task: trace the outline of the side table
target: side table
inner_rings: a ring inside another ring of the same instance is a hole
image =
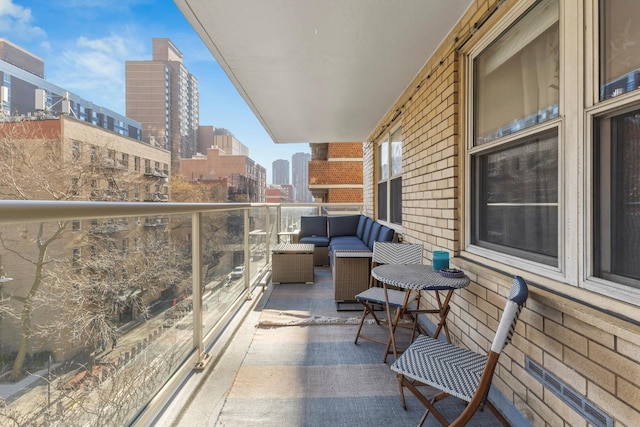
[[[314,244],[302,244],[282,243],[274,246],[272,250],[272,283],[276,284],[285,283],[300,283],[313,284],[314,276]]]

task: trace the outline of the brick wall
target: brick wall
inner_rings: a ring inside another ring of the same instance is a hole
[[[362,185],[363,169],[361,161],[309,161],[309,184],[315,185],[322,184],[332,185],[335,184],[353,184]]]
[[[327,198],[330,203],[358,203],[362,202],[363,198],[362,189],[360,188],[328,188],[328,194]]]
[[[576,411],[547,389],[524,369],[527,356],[614,419],[615,425],[636,426],[640,418],[640,325],[637,308],[555,279],[517,270],[510,265],[464,252],[463,235],[464,170],[461,166],[465,146],[462,136],[460,57],[454,48],[456,37],[467,33],[493,5],[495,1],[477,0],[410,85],[373,131],[363,146],[364,213],[372,215],[375,210],[375,144],[386,128],[399,121],[403,130],[403,211],[402,232],[406,241],[424,243],[427,263],[433,250],[444,249],[453,254],[452,265],[463,269],[471,279],[470,287],[455,292],[448,321],[453,342],[480,352],[487,352],[495,333],[514,274],[521,274],[530,285],[530,296],[511,344],[501,356],[493,383],[510,404],[514,405],[524,419],[536,426],[587,426],[587,421]],[[518,2],[507,0],[477,33],[485,33]],[[425,293],[423,304],[432,307],[438,304],[432,293]]]
[[[328,144],[328,158],[362,158],[363,154],[363,148],[362,143],[332,143]]]

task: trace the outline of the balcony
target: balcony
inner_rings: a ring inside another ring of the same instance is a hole
[[[401,410],[392,373],[381,361],[382,346],[372,343],[352,344],[358,312],[337,312],[331,293],[332,282],[329,267],[316,267],[315,285],[270,285],[270,248],[276,241],[278,231],[297,229],[300,215],[358,212],[361,206],[218,204],[213,205],[187,204],[2,201],[0,226],[4,243],[11,241],[18,252],[2,250],[2,269],[13,278],[2,285],[1,352],[14,355],[18,344],[4,335],[19,331],[19,320],[29,317],[33,328],[28,338],[29,356],[22,366],[23,374],[12,380],[14,363],[5,363],[0,390],[6,409],[0,416],[10,416],[24,424],[66,425],[70,423],[95,424],[97,414],[110,425],[173,423],[178,418],[183,422],[200,418],[197,405],[185,403],[212,399],[210,386],[226,394],[229,379],[238,378],[230,391],[238,400],[228,399],[220,408],[219,418],[245,425],[250,407],[243,398],[261,396],[257,401],[274,423],[296,414],[301,424],[322,424],[323,415],[331,406],[334,412],[327,422],[334,426],[342,420],[379,421],[381,416],[413,423],[423,414],[417,403],[408,411]],[[111,218],[139,218],[143,221],[165,226],[126,229],[129,244],[124,248],[106,232],[103,246],[93,240],[85,245],[80,230],[70,230],[72,221],[95,221],[106,226],[122,222]],[[40,266],[47,274],[36,278],[37,268],[27,268],[21,257],[38,253],[38,247],[31,238],[39,229],[54,236]],[[240,379],[257,368],[263,376],[242,390]],[[29,313],[25,303],[34,293],[38,299],[38,312]],[[231,277],[232,268],[244,265],[243,277]],[[101,317],[112,329],[102,327],[94,318]],[[310,407],[300,414],[301,397]],[[280,378],[273,383],[273,370],[280,371]],[[270,411],[276,400],[282,411]],[[354,399],[363,403],[354,411]],[[370,382],[371,374],[381,377]],[[218,414],[208,413],[215,420]]]

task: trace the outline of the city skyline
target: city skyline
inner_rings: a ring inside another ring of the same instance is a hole
[[[74,92],[88,100],[125,115],[125,60],[152,59],[151,39],[155,37],[169,38],[183,53],[185,65],[198,80],[200,96],[200,124],[226,128],[250,149],[249,156],[267,169],[268,181],[272,176],[272,162],[280,158],[290,159],[297,152],[310,152],[309,144],[275,144],[202,42],[172,1],[129,0],[115,3],[102,1],[82,2],[48,2],[40,0],[22,1],[11,0],[0,4],[0,36],[45,60],[45,80]]]

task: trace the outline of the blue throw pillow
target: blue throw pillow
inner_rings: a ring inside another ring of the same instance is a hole
[[[380,233],[377,239],[377,241],[386,242],[390,242],[393,240],[395,232],[394,230],[386,226],[382,226]]]
[[[365,225],[362,240],[366,245],[368,243],[374,221],[370,218],[367,217]]]
[[[301,218],[300,237],[315,236],[327,237],[327,217],[323,216],[302,216]]]
[[[328,218],[329,234],[330,238],[341,236],[355,236],[357,231],[358,222],[361,216],[357,215],[348,215],[346,216],[337,216]]]
[[[373,250],[373,244],[378,238],[382,226],[379,222],[375,222],[372,227],[367,246],[368,246],[370,250]]]
[[[360,215],[357,228],[356,235],[359,239],[363,240],[364,231],[366,223],[367,217],[364,215]]]

